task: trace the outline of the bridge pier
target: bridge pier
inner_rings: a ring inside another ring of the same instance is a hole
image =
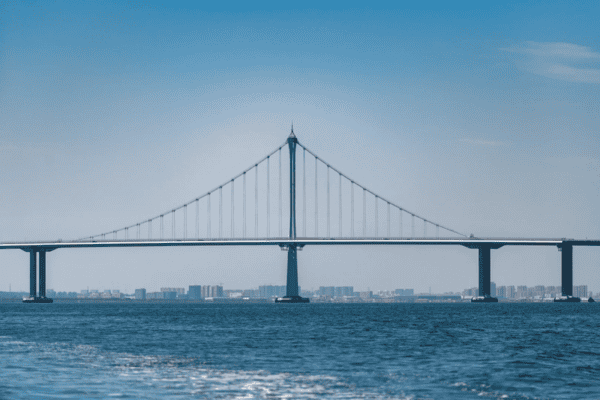
[[[46,297],[46,252],[53,250],[29,248],[27,249],[22,249],[30,253],[30,290],[29,297],[23,299],[23,303],[52,303],[53,300]],[[37,290],[38,267],[37,262],[38,252],[39,254],[39,294]]]
[[[573,245],[568,243],[562,242],[558,247],[558,249],[561,253],[561,296],[553,300],[556,302],[581,302],[580,298],[576,297],[573,297]]]
[[[467,244],[465,247],[479,250],[478,259],[479,263],[478,267],[478,278],[479,288],[477,297],[472,298],[471,302],[498,302],[497,298],[491,296],[491,249],[497,249],[503,246],[502,245],[494,244],[495,245],[487,244]]]

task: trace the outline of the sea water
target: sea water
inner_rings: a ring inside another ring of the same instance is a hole
[[[293,399],[331,398],[336,399],[478,399],[485,398],[534,399],[600,399],[600,304],[221,304],[195,303],[57,303],[51,304],[0,303],[0,399],[70,399],[93,398],[177,399],[199,398],[214,399],[288,398]]]

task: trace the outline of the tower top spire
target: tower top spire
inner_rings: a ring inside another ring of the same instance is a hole
[[[288,137],[295,138],[295,135],[293,129],[293,122],[292,120],[291,131],[290,136]]]

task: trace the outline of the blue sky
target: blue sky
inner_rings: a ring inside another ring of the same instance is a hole
[[[599,238],[600,145],[599,136],[600,51],[597,2],[537,2],[515,3],[473,2],[419,2],[416,6],[393,3],[280,3],[118,2],[56,2],[4,2],[0,7],[0,171],[3,190],[0,199],[0,241],[68,239],[110,230],[161,213],[223,182],[283,142],[293,119],[299,140],[358,181],[367,182],[373,190],[407,208],[460,231],[483,236],[499,236]],[[49,285],[59,290],[78,290],[85,287],[126,290],[223,282],[227,288],[284,283],[285,253],[268,249],[159,249],[153,250],[55,251],[49,258]],[[476,285],[476,255],[468,249],[376,248],[318,249],[301,252],[301,286],[352,285],[361,290],[403,287],[436,291],[457,290]],[[500,284],[559,285],[557,250],[504,248],[493,253],[493,279]],[[20,251],[0,253],[0,290],[27,287],[27,257]],[[575,249],[575,281],[600,291],[600,251]]]

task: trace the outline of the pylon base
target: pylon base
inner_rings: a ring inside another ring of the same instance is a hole
[[[308,298],[304,298],[300,296],[284,296],[286,297],[277,298],[275,299],[275,303],[309,303],[310,299]]]
[[[562,296],[560,297],[556,297],[554,300],[554,302],[558,302],[575,303],[580,303],[581,301],[581,299],[577,297],[571,296]]]
[[[53,299],[44,297],[25,297],[27,298],[23,298],[23,303],[53,303]]]
[[[498,301],[498,299],[493,297],[487,296],[481,296],[477,297],[473,297],[471,300],[471,302],[476,303],[497,303]]]

